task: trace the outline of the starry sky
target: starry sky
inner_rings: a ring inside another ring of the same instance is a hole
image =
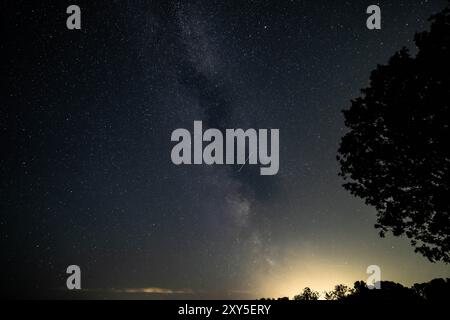
[[[82,271],[83,298],[250,298],[292,296],[307,285],[319,291],[331,289],[335,284],[366,280],[366,267],[375,263],[381,267],[382,278],[408,285],[450,275],[449,266],[431,263],[415,253],[405,238],[380,238],[373,226],[376,220],[375,211],[343,189],[336,157],[339,140],[346,131],[341,113],[368,83],[370,72],[405,45],[414,53],[413,34],[429,27],[428,17],[444,8],[447,1],[235,1],[32,1],[7,0],[0,5],[2,29],[2,76],[4,80],[0,124],[2,146],[0,190],[1,294],[7,296],[46,297],[65,296],[66,266],[79,265]],[[276,176],[260,176],[259,166],[207,165],[175,166],[170,160],[172,131],[178,128],[193,129],[193,120],[202,120],[206,128],[276,128],[280,130],[280,170]],[[371,31],[366,28],[366,8],[373,3],[381,6],[382,30]],[[66,28],[66,7],[72,3],[81,6],[82,29],[71,31]]]

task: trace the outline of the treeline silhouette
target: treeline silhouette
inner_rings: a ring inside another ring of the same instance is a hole
[[[364,281],[355,281],[353,288],[342,284],[336,285],[334,290],[326,292],[320,293],[308,287],[304,287],[303,291],[293,297],[293,300],[298,300],[307,301],[318,300],[322,298],[326,300],[353,301],[382,300],[399,300],[422,301],[432,301],[437,300],[450,299],[450,279],[437,278],[425,283],[417,283],[410,287],[406,287],[399,283],[388,281],[380,281],[380,289],[370,289]],[[289,297],[281,297],[276,299],[272,298],[264,298],[260,300],[290,300]]]

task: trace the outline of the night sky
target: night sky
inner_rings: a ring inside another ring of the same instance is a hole
[[[336,157],[338,145],[345,130],[342,112],[368,83],[370,72],[405,45],[414,53],[413,33],[429,29],[428,17],[444,8],[448,1],[218,1],[56,1],[7,1],[1,1],[2,67],[0,188],[1,294],[11,296],[53,297],[65,294],[66,268],[72,264],[81,266],[84,297],[203,298],[251,298],[292,296],[307,285],[322,292],[339,283],[350,285],[357,280],[367,280],[366,267],[373,264],[381,266],[382,278],[408,285],[450,275],[449,266],[431,263],[416,253],[405,238],[380,238],[375,227],[375,211],[343,189]],[[219,165],[173,165],[170,156],[174,143],[170,141],[172,130],[185,127],[192,132],[194,120],[202,120],[206,128],[276,128],[280,130],[280,169],[276,176],[260,176],[259,166]],[[72,3],[82,7],[82,30],[66,29],[66,7]],[[366,28],[366,8],[373,3],[381,6],[382,30],[371,31]]]

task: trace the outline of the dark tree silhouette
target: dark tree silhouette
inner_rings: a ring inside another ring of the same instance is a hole
[[[325,300],[334,300],[347,302],[358,301],[389,300],[407,300],[411,301],[436,300],[450,300],[450,278],[443,279],[437,278],[425,283],[417,283],[408,288],[399,283],[391,281],[380,281],[380,289],[369,289],[367,285],[364,281],[356,281],[352,289],[345,285],[341,284],[335,286],[334,290],[325,293]],[[301,294],[294,296],[294,300],[302,300],[307,301],[314,300],[318,300],[319,296],[318,292],[306,287]],[[260,299],[265,301],[284,300],[289,300],[288,296],[276,299],[272,298],[266,298]]]
[[[420,297],[426,300],[431,300],[450,299],[450,279],[444,279],[440,278],[438,279],[434,279],[428,283],[414,284],[412,288]]]
[[[286,301],[289,300],[289,297],[281,297],[276,300],[282,301]]]
[[[334,290],[327,292],[326,291],[324,296],[326,300],[341,300],[350,295],[353,294],[354,290],[342,284],[340,284],[335,286]]]
[[[416,56],[411,56],[406,48],[394,54],[387,65],[379,65],[371,74],[369,87],[361,90],[362,96],[352,101],[350,109],[343,111],[346,125],[350,130],[342,139],[338,153],[338,159],[345,182],[344,187],[353,194],[364,199],[367,204],[375,207],[377,211],[377,227],[382,237],[389,231],[396,236],[406,235],[417,252],[425,256],[432,262],[439,261],[450,263],[450,145],[449,141],[450,103],[450,10],[448,8],[431,18],[431,31],[416,34],[415,41],[418,50]]]
[[[302,293],[299,294],[294,296],[294,300],[318,300],[320,295],[319,294],[317,291],[314,291],[309,288],[310,287],[305,287]]]
[[[401,284],[390,281],[380,281],[380,289],[369,289],[364,281],[358,281],[354,283],[354,287],[351,293],[343,298],[343,299],[347,301],[374,300],[414,300],[419,301],[421,298],[413,289],[405,287]]]

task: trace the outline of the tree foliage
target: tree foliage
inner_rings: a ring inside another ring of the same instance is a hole
[[[385,300],[397,300],[420,301],[427,300],[431,301],[440,300],[446,300],[450,299],[450,278],[437,278],[425,283],[416,283],[410,287],[406,287],[399,283],[391,281],[380,281],[380,289],[370,289],[364,281],[356,281],[352,288],[342,284],[336,285],[333,291],[325,292],[324,297],[327,300],[344,301],[362,301]],[[319,293],[307,287],[299,294],[294,296],[294,300],[310,301],[319,299]],[[289,300],[288,296],[276,299],[272,298],[260,299],[269,301],[278,300]]]
[[[294,296],[294,300],[318,300],[320,295],[317,291],[314,291],[309,288],[310,287],[305,287],[302,293],[299,294]]]
[[[341,300],[350,295],[354,293],[354,289],[350,288],[345,285],[341,284],[335,286],[334,290],[327,292],[325,292],[324,296],[326,300]]]
[[[344,111],[345,123],[349,130],[342,139],[337,157],[341,167],[340,175],[345,179],[344,187],[354,195],[364,199],[367,204],[375,207],[377,211],[377,225],[381,236],[390,231],[394,236],[405,236],[409,238],[413,247],[432,262],[439,261],[450,263],[450,146],[449,142],[450,68],[450,11],[448,7],[442,12],[432,17],[430,31],[416,34],[415,41],[418,51],[414,57],[405,48],[394,54],[387,65],[379,65],[371,74],[369,87],[360,91],[362,95],[352,101],[350,109]]]

